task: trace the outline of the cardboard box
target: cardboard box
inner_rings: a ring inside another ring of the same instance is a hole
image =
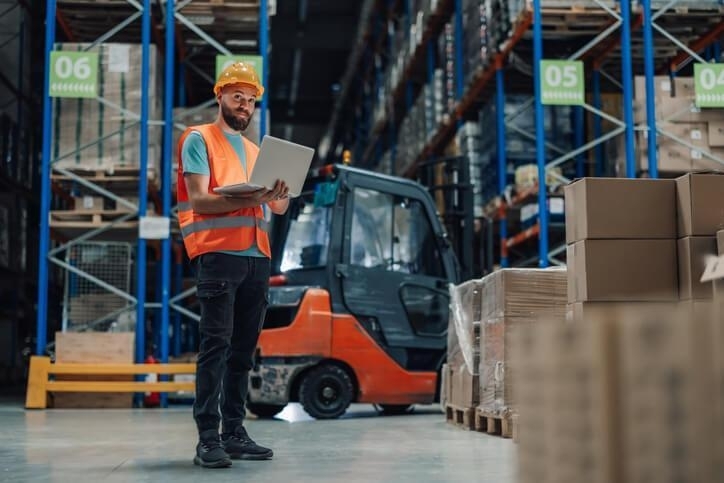
[[[676,234],[675,217],[675,182],[671,180],[656,179],[585,178],[567,185],[564,190],[565,198],[566,240],[568,244],[587,239],[667,239],[674,238]]]
[[[659,171],[671,173],[683,173],[691,171],[695,162],[698,162],[704,158],[704,152],[709,151],[709,132],[707,123],[660,123],[656,125],[664,132],[669,134],[690,144],[693,148],[685,145],[665,134],[657,134],[657,158]],[[645,171],[649,169],[648,142],[648,132],[642,132],[637,136],[638,147],[640,151],[641,169]]]
[[[679,275],[679,299],[684,300],[694,299],[701,300],[707,300],[712,298],[713,291],[711,282],[707,282],[703,283],[699,281],[705,269],[707,258],[717,255],[716,237],[712,236],[700,236],[698,237],[687,237],[679,239],[677,243]]]
[[[74,197],[74,211],[100,211],[104,209],[104,197],[88,196],[83,196],[81,197]]]
[[[701,159],[692,160],[692,171],[706,171],[719,173],[724,172],[724,148],[718,147],[709,147],[709,148],[701,152]],[[713,159],[705,153],[707,153],[717,159]]]
[[[616,381],[611,324],[605,319],[588,324],[569,324],[561,323],[539,324],[514,332],[511,347],[518,378],[514,380],[516,395],[520,396],[518,427],[518,454],[520,482],[535,482],[607,483],[623,481],[618,477],[620,461],[617,451],[618,419],[616,412]]]
[[[695,95],[695,83],[693,77],[682,77],[678,76],[674,78],[674,97],[680,97],[693,98]]]
[[[588,240],[580,241],[568,246],[567,252],[568,272],[568,302],[605,301],[663,301],[676,300],[678,296],[678,282],[676,256],[676,240]]]
[[[451,394],[448,404],[463,408],[474,408],[479,404],[480,398],[480,387],[479,376],[471,374],[463,368],[457,368],[450,367],[450,373],[451,377],[450,382],[450,388]]]
[[[724,345],[724,280],[720,279],[713,282],[712,327],[712,340],[714,344],[714,376],[715,380],[714,389],[714,406],[717,412],[716,416],[718,432],[718,439],[715,444],[715,465],[717,469],[717,474],[724,474],[724,353],[721,349]],[[720,253],[724,253],[724,245],[720,244],[719,249]]]
[[[677,219],[678,237],[697,236],[714,236],[716,232],[724,227],[724,175],[709,173],[690,173],[676,179],[676,192],[678,212]]]
[[[708,123],[708,136],[709,146],[714,147],[724,147],[724,121],[712,121]]]
[[[720,481],[714,478],[712,446],[714,435],[711,398],[705,395],[707,386],[711,389],[710,368],[711,351],[707,343],[707,320],[699,320],[693,314],[701,309],[707,309],[699,303],[687,302],[670,317],[631,318],[619,324],[619,365],[620,383],[619,390],[621,434],[621,454],[625,456],[622,481],[641,481],[641,475],[647,475],[648,481],[667,482],[677,481],[694,483]]]
[[[669,76],[654,76],[654,85],[655,97],[658,99],[666,97],[672,97],[673,93],[672,89],[673,87]],[[634,95],[637,102],[645,102],[646,98],[646,76],[635,76],[634,81]]]
[[[568,304],[569,321],[577,323],[589,323],[600,320],[604,318],[615,320],[619,320],[625,317],[638,316],[649,316],[653,314],[667,315],[677,308],[678,301],[672,301],[670,302],[577,302]]]
[[[480,340],[480,404],[486,411],[499,414],[509,411],[515,404],[513,389],[514,371],[510,364],[510,356],[509,352],[511,331],[516,326],[527,326],[540,322],[561,321],[565,319],[567,284],[566,270],[555,268],[550,269],[503,269],[492,273],[482,279],[482,334]]]
[[[690,97],[678,97],[657,99],[657,115],[661,113],[657,120],[676,123],[707,122],[724,120],[724,109],[701,109],[696,106],[694,96]]]
[[[56,332],[55,358],[57,362],[91,364],[104,363],[134,363],[135,333],[131,332],[116,332],[112,333],[94,332]],[[53,407],[60,408],[131,408],[133,401],[133,394],[127,393],[105,393],[60,392],[52,394]],[[59,380],[110,381],[126,381],[133,380],[133,376],[115,375],[102,376],[92,375],[59,375],[55,378]]]

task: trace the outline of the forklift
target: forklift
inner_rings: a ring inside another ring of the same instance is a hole
[[[333,163],[310,171],[302,194],[292,200],[286,215],[275,218],[272,229],[272,270],[267,311],[250,379],[248,409],[259,417],[273,417],[290,402],[299,402],[310,416],[317,419],[334,419],[343,415],[351,403],[371,403],[387,414],[403,414],[415,404],[431,404],[439,400],[441,368],[446,359],[449,310],[449,287],[465,277],[430,192],[418,182]]]

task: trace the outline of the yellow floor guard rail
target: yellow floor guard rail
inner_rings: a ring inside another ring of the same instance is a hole
[[[178,382],[170,381],[151,382],[137,381],[87,381],[51,380],[49,376],[54,375],[138,375],[155,374],[164,375],[187,374],[196,374],[196,363],[138,364],[130,364],[52,363],[49,357],[41,356],[32,356],[30,362],[26,400],[26,409],[42,409],[47,407],[47,392],[156,392],[195,391],[195,382],[191,381]]]

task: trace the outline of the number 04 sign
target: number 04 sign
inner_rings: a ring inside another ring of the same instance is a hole
[[[699,63],[694,65],[695,85],[695,99],[697,107],[724,107],[724,64],[703,64]]]
[[[541,86],[542,103],[548,105],[581,105],[585,103],[584,74],[583,63],[580,61],[565,61],[541,60],[540,67],[540,77],[539,81]]]
[[[50,77],[49,96],[54,97],[83,98],[92,98],[97,96],[97,82],[98,54],[89,52],[78,52],[52,51],[50,57]]]

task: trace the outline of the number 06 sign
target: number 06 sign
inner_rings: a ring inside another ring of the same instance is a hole
[[[548,105],[581,105],[585,103],[584,74],[583,63],[579,61],[565,61],[541,60],[540,65],[540,76],[542,103]]]
[[[54,97],[81,98],[93,98],[97,96],[97,82],[98,54],[89,52],[78,52],[52,51],[50,55],[50,75],[49,96]]]

